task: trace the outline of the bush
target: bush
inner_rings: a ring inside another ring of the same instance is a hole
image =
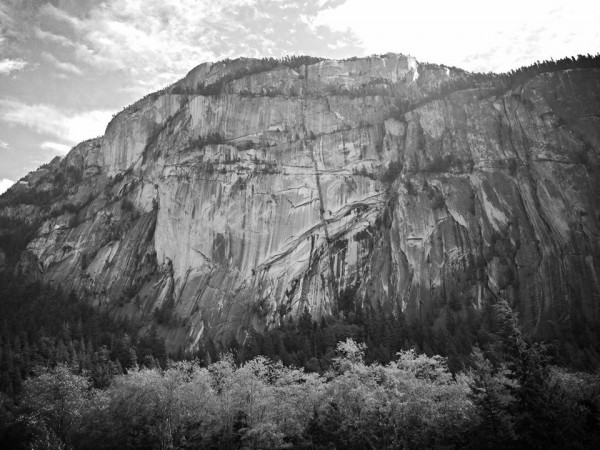
[[[396,180],[402,171],[403,167],[402,162],[398,161],[392,161],[389,165],[388,169],[384,172],[381,178],[382,182],[387,183],[391,183]]]
[[[223,136],[217,132],[213,132],[203,136],[199,136],[195,139],[190,138],[188,143],[188,147],[191,148],[202,149],[205,145],[216,144],[223,144],[224,140]]]
[[[122,198],[121,202],[120,203],[121,210],[126,213],[132,212],[135,208],[133,202],[126,198]]]
[[[439,155],[435,156],[427,166],[425,170],[429,172],[445,172],[449,171],[454,164],[458,162],[456,158],[453,154],[449,154],[444,156]]]

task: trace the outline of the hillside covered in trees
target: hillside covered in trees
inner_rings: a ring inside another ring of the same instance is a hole
[[[600,385],[598,375],[575,373],[550,365],[544,346],[529,343],[522,334],[517,318],[504,301],[493,307],[498,327],[487,348],[473,350],[471,368],[453,374],[448,370],[445,357],[419,355],[412,350],[399,352],[388,364],[365,364],[365,345],[351,339],[338,343],[331,368],[322,373],[311,373],[261,357],[237,365],[232,354],[223,355],[220,361],[204,366],[195,361],[171,363],[164,369],[133,366],[102,387],[93,387],[89,375],[77,362],[36,369],[34,376],[24,382],[18,405],[3,397],[0,413],[0,444],[5,448],[83,448],[88,449],[157,448],[303,448],[307,449],[490,448],[596,448],[600,443]]]
[[[399,323],[334,319],[319,325],[306,313],[296,322],[263,336],[252,336],[244,346],[233,345],[228,353],[212,356],[210,350],[178,362],[185,355],[167,355],[155,331],[113,321],[84,304],[74,296],[36,284],[21,288],[4,284],[1,298],[11,300],[12,319],[2,322],[1,362],[0,447],[5,448],[143,449],[148,448],[302,448],[311,449],[416,448],[593,448],[600,445],[600,376],[589,371],[578,372],[556,365],[556,349],[529,340],[519,325],[518,317],[503,300],[490,307],[477,338],[457,333],[437,337]],[[434,354],[429,346],[438,343],[445,352],[463,338],[470,353],[445,357]]]

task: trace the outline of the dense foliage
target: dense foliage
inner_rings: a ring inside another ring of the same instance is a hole
[[[187,355],[167,355],[164,344],[154,330],[143,330],[134,323],[120,322],[56,288],[38,283],[25,283],[4,273],[0,280],[0,303],[5,316],[0,325],[0,447],[5,448],[497,448],[515,447],[582,448],[600,444],[600,379],[591,373],[569,372],[551,365],[551,349],[526,340],[515,315],[504,301],[490,307],[479,316],[456,300],[446,306],[446,327],[435,330],[429,323],[407,325],[402,319],[357,309],[352,302],[352,292],[342,293],[338,317],[315,322],[307,309],[300,317],[264,334],[250,334],[242,346],[232,342],[225,357],[210,342],[192,362],[172,362]]]
[[[504,73],[496,74],[491,72],[485,73],[477,72],[473,73],[465,72],[456,68],[451,68],[462,75],[446,81],[430,91],[415,97],[397,96],[395,104],[397,108],[393,115],[399,119],[406,113],[426,103],[443,98],[455,92],[476,88],[480,88],[482,93],[489,95],[501,95],[511,89],[515,89],[533,77],[540,74],[562,70],[600,68],[600,53],[594,55],[588,54],[575,57],[567,57],[557,60],[538,61],[528,66],[524,66]],[[373,94],[382,93],[376,91],[369,93]]]
[[[26,246],[33,238],[39,227],[38,223],[32,223],[22,219],[0,216],[0,248],[5,254],[7,261],[10,266],[14,266],[18,261],[23,250]]]
[[[28,187],[23,187],[18,184],[12,187],[0,196],[0,209],[11,206],[18,205],[33,205],[48,209],[62,197],[67,193],[69,189],[81,182],[82,178],[81,170],[62,162],[53,167],[49,164],[41,166],[36,172],[36,179],[28,181]]]
[[[567,371],[550,364],[554,349],[528,341],[518,324],[517,317],[504,301],[489,307],[478,317],[455,301],[443,313],[450,318],[451,332],[425,324],[406,324],[403,319],[361,311],[352,306],[351,292],[341,296],[339,317],[315,322],[307,310],[300,317],[264,334],[250,334],[243,346],[233,342],[225,357],[210,342],[192,362],[172,362],[187,355],[172,355],[168,359],[163,342],[153,330],[144,332],[134,323],[120,322],[79,301],[76,296],[40,283],[27,284],[4,275],[1,281],[0,300],[5,316],[0,328],[0,384],[2,403],[0,414],[0,446],[8,448],[493,448],[519,447],[580,448],[600,444],[600,377],[591,373]]]
[[[450,372],[456,373],[471,366],[473,362],[472,351],[477,347],[486,347],[493,344],[493,340],[500,327],[492,305],[485,305],[482,311],[476,310],[470,302],[452,298],[444,306],[420,320],[408,323],[402,314],[396,316],[368,308],[359,308],[353,304],[352,292],[342,292],[340,299],[340,310],[336,316],[315,321],[307,309],[296,322],[288,318],[280,327],[271,329],[263,333],[249,333],[241,346],[233,340],[227,348],[236,355],[236,362],[241,363],[260,355],[283,361],[284,365],[302,367],[307,371],[321,372],[331,369],[337,343],[349,338],[366,343],[365,359],[367,363],[390,363],[398,352],[411,349],[429,356],[440,355],[446,358]],[[572,329],[556,330],[555,339],[546,343],[546,351],[556,364],[578,370],[593,371],[600,367],[598,331],[594,334],[583,333],[575,340]],[[195,356],[207,363],[213,361],[219,353],[209,341]]]
[[[6,448],[75,448],[98,449],[136,448],[304,448],[308,449],[419,448],[592,448],[600,445],[600,381],[598,376],[571,373],[548,365],[543,348],[526,342],[512,312],[504,302],[494,307],[501,326],[494,345],[474,352],[474,367],[452,376],[443,357],[420,355],[411,350],[399,352],[388,364],[365,364],[365,346],[351,339],[338,343],[331,369],[323,374],[311,373],[260,357],[238,365],[230,354],[205,368],[195,362],[172,363],[168,369],[131,367],[126,374],[118,375],[104,389],[92,388],[88,374],[66,363],[42,371],[25,382],[17,405],[5,399],[2,406],[3,425],[0,431],[0,443]]]
[[[140,334],[140,326],[126,321],[117,321],[112,317],[80,301],[73,293],[67,294],[57,288],[37,282],[27,284],[0,272],[0,307],[3,313],[0,323],[0,391],[10,396],[16,396],[21,392],[23,381],[43,368],[53,368],[60,364],[70,365],[77,374],[86,373],[94,387],[108,386],[110,379],[131,367],[143,364],[147,367],[166,365],[167,357],[164,342],[157,335],[155,329]]]

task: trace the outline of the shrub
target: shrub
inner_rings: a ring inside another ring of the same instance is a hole
[[[121,210],[126,213],[131,212],[135,209],[133,202],[126,198],[122,198],[121,202],[120,203]]]
[[[217,132],[211,132],[204,136],[199,136],[195,139],[190,138],[189,142],[188,144],[189,148],[195,148],[200,149],[206,145],[215,144],[223,144],[224,140],[223,136]]]
[[[381,180],[385,183],[390,183],[397,179],[403,169],[403,165],[401,161],[392,161],[389,165],[388,169],[382,174]]]
[[[454,164],[458,162],[456,158],[453,154],[449,154],[444,156],[436,155],[426,167],[425,171],[432,172],[445,172],[449,171]]]

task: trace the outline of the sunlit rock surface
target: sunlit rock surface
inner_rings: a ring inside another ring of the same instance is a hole
[[[316,317],[337,312],[340,297],[352,295],[354,302],[413,320],[431,319],[449,302],[478,309],[495,298],[506,298],[522,315],[525,328],[541,336],[551,336],[554,327],[571,322],[584,326],[600,321],[599,246],[600,71],[591,68],[540,74],[514,89],[501,92],[480,86],[431,99],[428,94],[446,82],[466,76],[460,70],[422,64],[401,54],[346,61],[324,61],[311,65],[244,74],[252,59],[200,65],[174,86],[137,102],[113,118],[103,137],[80,144],[61,160],[26,177],[23,189],[41,190],[55,172],[70,170],[79,177],[47,212],[23,205],[6,207],[0,214],[40,222],[16,270],[73,289],[98,307],[111,309],[116,315],[153,320],[161,313],[160,330],[171,348],[193,349],[204,338],[223,344],[235,337],[242,343],[248,330],[263,330],[307,309]],[[199,95],[193,89],[224,81],[217,94]],[[398,98],[416,105],[405,111],[399,106]],[[4,252],[0,252],[0,266],[5,265]]]

